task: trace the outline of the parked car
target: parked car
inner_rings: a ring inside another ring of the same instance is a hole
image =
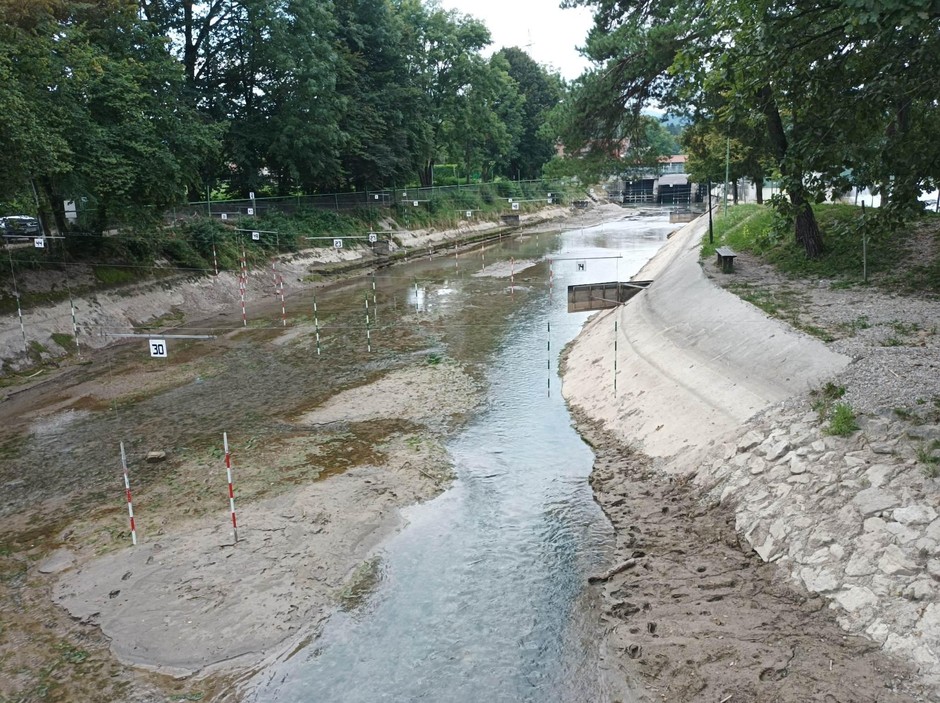
[[[33,238],[41,236],[41,228],[38,219],[30,216],[20,215],[14,215],[0,218],[0,231],[4,237],[19,238]]]

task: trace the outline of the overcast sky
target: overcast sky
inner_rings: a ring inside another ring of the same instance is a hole
[[[440,0],[443,8],[456,10],[480,19],[490,30],[493,41],[492,52],[504,47],[516,46],[525,50],[536,62],[556,68],[563,77],[570,80],[579,76],[589,64],[578,52],[576,48],[583,45],[588,31],[592,23],[590,10],[582,7],[567,9],[559,8],[560,0]]]

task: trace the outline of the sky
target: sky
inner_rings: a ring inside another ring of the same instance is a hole
[[[494,43],[489,49],[494,52],[503,47],[517,46],[525,51],[538,63],[555,68],[564,78],[571,80],[578,77],[590,64],[578,52],[577,47],[583,45],[592,22],[590,9],[582,7],[562,10],[559,6],[561,0],[439,0],[443,9],[453,9],[481,20],[490,30]]]

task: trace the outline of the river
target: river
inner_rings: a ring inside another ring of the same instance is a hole
[[[407,526],[383,545],[378,555],[381,578],[362,607],[333,615],[313,643],[280,659],[249,683],[247,698],[258,702],[505,701],[570,702],[612,700],[624,693],[606,690],[597,667],[599,615],[586,577],[603,568],[612,544],[612,529],[593,499],[588,480],[594,456],[575,431],[560,392],[557,356],[583,325],[589,313],[566,313],[565,290],[571,284],[629,279],[660,248],[674,227],[662,216],[634,218],[560,232],[523,235],[456,258],[425,260],[389,270],[378,285],[400,297],[399,305],[417,306],[422,312],[446,316],[449,310],[474,310],[445,351],[459,361],[485,369],[485,399],[479,412],[454,435],[448,446],[458,477],[449,489],[435,499],[406,510]],[[481,354],[472,339],[497,333]],[[513,278],[489,276],[485,271],[504,270],[510,259]],[[507,296],[511,302],[507,320],[492,321],[490,315],[504,311]],[[411,276],[423,284],[406,285]]]

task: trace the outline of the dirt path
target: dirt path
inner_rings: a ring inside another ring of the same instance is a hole
[[[598,500],[615,527],[618,537],[616,565],[633,564],[603,583],[610,664],[626,677],[638,673],[647,690],[647,701],[734,703],[772,702],[879,703],[925,700],[927,693],[918,685],[907,665],[884,654],[876,644],[867,639],[845,635],[821,596],[796,592],[773,564],[766,564],[739,545],[733,517],[725,507],[702,505],[696,487],[687,481],[671,479],[651,469],[650,463],[581,417],[577,425],[597,454],[591,482]]]

